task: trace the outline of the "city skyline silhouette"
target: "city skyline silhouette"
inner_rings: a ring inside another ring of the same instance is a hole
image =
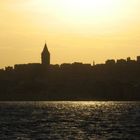
[[[31,63],[31,62],[20,64],[14,64],[14,67],[12,66],[5,66],[4,68],[0,68],[1,70],[8,69],[13,69],[15,66],[20,65],[36,65],[34,64],[40,65],[38,64],[46,65],[46,67],[49,67],[49,65],[55,65],[59,66],[64,65],[69,65],[76,64],[76,63],[88,65],[92,66],[99,65],[110,64],[125,63],[137,63],[135,62],[139,63],[140,61],[140,56],[136,56],[136,58],[134,59],[130,59],[132,58],[128,56],[128,57],[124,59],[125,58],[115,59],[117,60],[113,59],[107,59],[105,62],[97,64],[96,63],[94,60],[93,63],[84,63],[79,61],[75,61],[71,63],[63,62],[65,63],[59,64],[51,64],[51,53],[49,51],[46,41],[45,42],[42,52],[41,51],[40,64],[39,62],[37,63]]]
[[[9,100],[20,101],[24,100],[31,101],[35,100],[62,101],[70,100],[74,101],[101,100],[125,101],[129,100],[140,100],[140,94],[139,96],[140,88],[140,83],[139,85],[140,77],[140,56],[137,56],[137,60],[133,60],[129,57],[126,59],[120,59],[116,60],[110,59],[105,62],[105,64],[85,64],[81,62],[68,63],[64,63],[60,65],[56,64],[56,65],[51,64],[50,61],[52,58],[50,57],[52,53],[49,51],[48,47],[45,42],[43,50],[40,54],[41,63],[35,63],[19,64],[15,64],[14,67],[9,66],[4,69],[0,69],[0,100],[2,101]]]

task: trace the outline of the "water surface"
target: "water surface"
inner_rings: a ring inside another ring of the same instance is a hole
[[[140,102],[0,102],[0,139],[5,140],[46,140],[98,140],[96,139],[102,140],[125,139],[140,140]]]

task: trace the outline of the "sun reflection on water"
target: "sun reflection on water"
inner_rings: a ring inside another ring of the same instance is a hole
[[[4,139],[7,132],[14,135],[12,136],[6,136],[6,138],[11,139],[17,139],[17,137],[24,139],[55,139],[59,140],[66,139],[93,139],[91,140],[98,139],[123,139],[121,138],[130,139],[138,139],[140,136],[139,130],[140,130],[139,124],[140,118],[140,102],[99,102],[95,101],[93,102],[89,101],[85,102],[86,101],[80,102],[70,102],[72,101],[67,102],[63,101],[64,102],[0,102],[0,126],[1,124],[0,131],[0,137]]]

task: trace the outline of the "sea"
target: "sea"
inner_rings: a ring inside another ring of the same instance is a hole
[[[87,102],[83,101],[76,102],[66,101],[58,102],[0,102],[0,140],[140,140],[140,102],[115,102],[111,101],[103,102],[89,101]]]

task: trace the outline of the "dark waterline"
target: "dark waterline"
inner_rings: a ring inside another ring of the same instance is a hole
[[[31,139],[40,140],[46,139],[55,140],[75,140],[92,140],[99,139],[103,140],[110,139],[125,139],[140,140],[140,102],[69,102],[63,102],[0,102],[0,139],[5,140],[14,140],[18,139],[23,140],[33,140]]]

